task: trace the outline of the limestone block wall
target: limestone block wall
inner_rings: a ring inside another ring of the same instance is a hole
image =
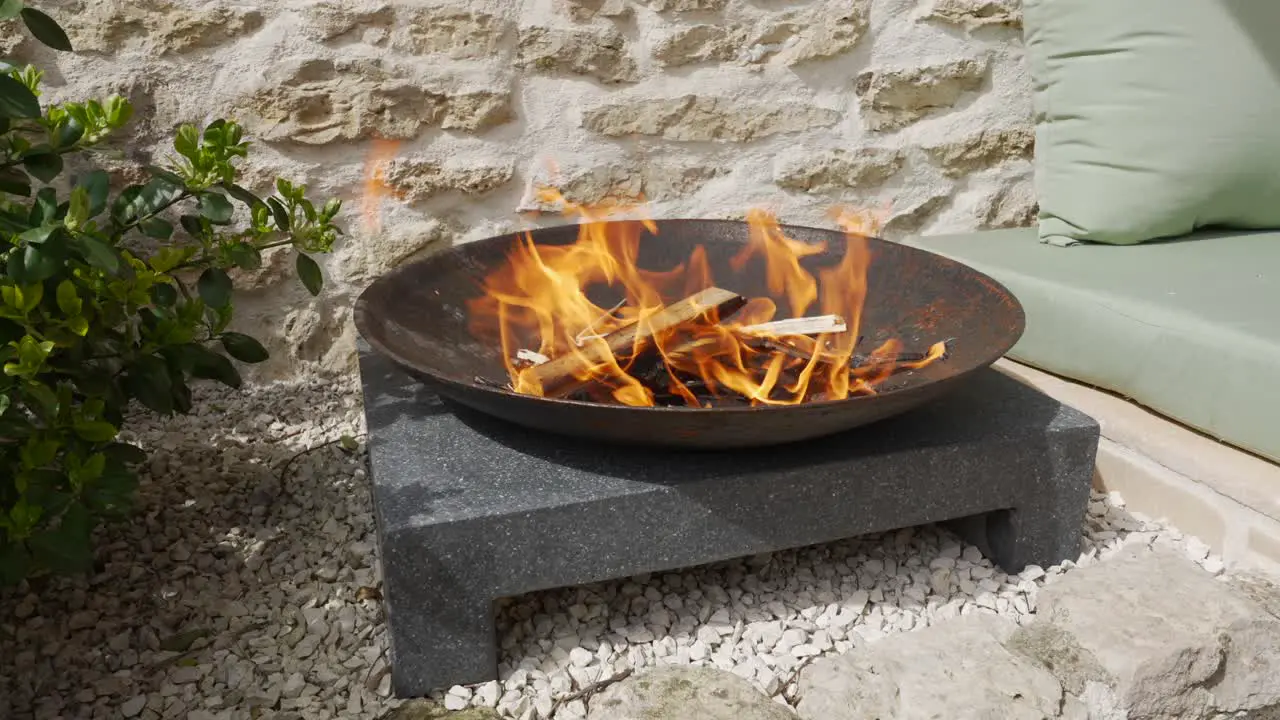
[[[471,240],[537,223],[519,212],[539,207],[532,184],[553,180],[572,201],[649,200],[655,217],[740,217],[749,206],[768,206],[786,222],[826,225],[826,209],[837,203],[888,210],[885,236],[1025,225],[1034,219],[1030,85],[1021,53],[1020,0],[44,0],[38,4],[65,23],[78,54],[51,54],[12,28],[0,27],[0,53],[42,63],[52,98],[119,92],[131,98],[140,112],[117,157],[105,159],[124,183],[140,164],[165,155],[165,136],[177,123],[229,116],[243,122],[257,143],[245,183],[264,191],[276,173],[346,199],[350,240],[325,264],[329,290],[312,301],[277,261],[252,278],[240,302],[241,325],[272,338],[277,376],[307,363],[345,369],[353,351],[349,303],[371,277],[434,246]],[[376,152],[395,158],[383,168],[392,193],[364,198],[366,160]]]

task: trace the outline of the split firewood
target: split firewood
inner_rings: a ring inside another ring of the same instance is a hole
[[[524,349],[519,349],[516,354],[516,359],[534,365],[540,365],[551,361],[547,356],[535,351]]]
[[[737,328],[737,332],[745,334],[781,336],[790,335],[813,335],[844,332],[848,329],[844,319],[837,315],[830,314],[819,316],[779,320]]]
[[[627,356],[648,346],[654,335],[661,334],[690,323],[701,322],[718,312],[720,316],[730,315],[747,303],[745,298],[724,289],[712,287],[701,291],[667,307],[640,322],[633,323],[586,344],[578,352],[569,352],[527,370],[540,383],[545,397],[563,397],[582,387],[587,381],[577,376],[585,375],[590,366],[605,363],[610,354],[615,358]]]

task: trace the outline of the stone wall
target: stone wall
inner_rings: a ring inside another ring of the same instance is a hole
[[[773,208],[785,222],[827,224],[823,214],[834,203],[889,209],[886,237],[1029,224],[1033,217],[1030,86],[1022,59],[1019,0],[241,0],[43,0],[38,4],[66,24],[78,55],[52,54],[8,28],[0,28],[0,51],[43,64],[53,98],[120,91],[140,109],[117,174],[149,159],[175,123],[231,116],[244,123],[257,143],[246,184],[263,190],[275,172],[346,199],[351,241],[326,263],[329,291],[317,301],[305,295],[278,261],[254,278],[241,302],[241,324],[274,337],[276,375],[307,361],[342,369],[351,357],[350,301],[369,278],[433,245],[477,239],[535,222],[517,212],[537,207],[530,185],[549,176],[549,161],[566,196],[582,203],[648,197],[655,216],[740,217],[750,205]],[[375,233],[361,213],[366,159],[379,148],[397,155],[384,172],[395,192],[368,204],[382,219]]]

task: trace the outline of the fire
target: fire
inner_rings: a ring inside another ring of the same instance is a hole
[[[867,239],[880,227],[874,214],[838,209],[832,217],[845,233],[841,262],[811,274],[801,260],[833,249],[788,237],[772,214],[758,209],[747,214],[748,240],[729,265],[737,273],[753,262],[764,262],[769,297],[753,298],[722,319],[716,307],[695,308],[706,315],[698,322],[669,323],[672,308],[663,298],[688,298],[715,286],[705,248],[696,245],[682,264],[665,271],[644,270],[636,264],[644,231],[657,235],[657,226],[647,217],[625,222],[605,222],[636,207],[588,208],[568,201],[554,190],[543,189],[539,198],[580,219],[578,238],[565,246],[536,245],[528,232],[510,250],[507,262],[483,279],[483,294],[469,304],[471,330],[477,337],[497,337],[513,391],[548,397],[548,369],[526,358],[556,359],[556,367],[569,367],[572,383],[589,399],[641,407],[659,404],[655,389],[669,403],[703,408],[721,400],[761,405],[789,405],[875,393],[875,386],[900,369],[924,367],[946,355],[945,343],[937,343],[919,357],[904,356],[900,343],[892,339],[864,356],[857,353],[870,257]],[[831,323],[810,333],[759,326],[790,318],[812,318],[814,309]],[[609,301],[594,301],[587,293],[613,295]]]
[[[376,138],[372,141],[372,149],[365,163],[362,202],[362,213],[366,231],[373,234],[382,230],[382,200],[388,196],[396,196],[395,190],[385,181],[385,165],[396,157],[400,145],[399,141]]]

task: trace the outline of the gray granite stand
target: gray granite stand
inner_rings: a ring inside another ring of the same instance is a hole
[[[996,371],[987,370],[941,400],[910,413],[844,434],[794,445],[721,453],[594,446],[520,428],[443,401],[362,345],[361,368],[368,424],[371,474],[391,646],[393,690],[399,697],[420,696],[448,686],[494,680],[498,669],[493,600],[527,592],[689,566],[933,522],[959,520],[958,529],[1010,573],[1030,563],[1051,565],[1078,553],[1099,435],[1096,421]]]

